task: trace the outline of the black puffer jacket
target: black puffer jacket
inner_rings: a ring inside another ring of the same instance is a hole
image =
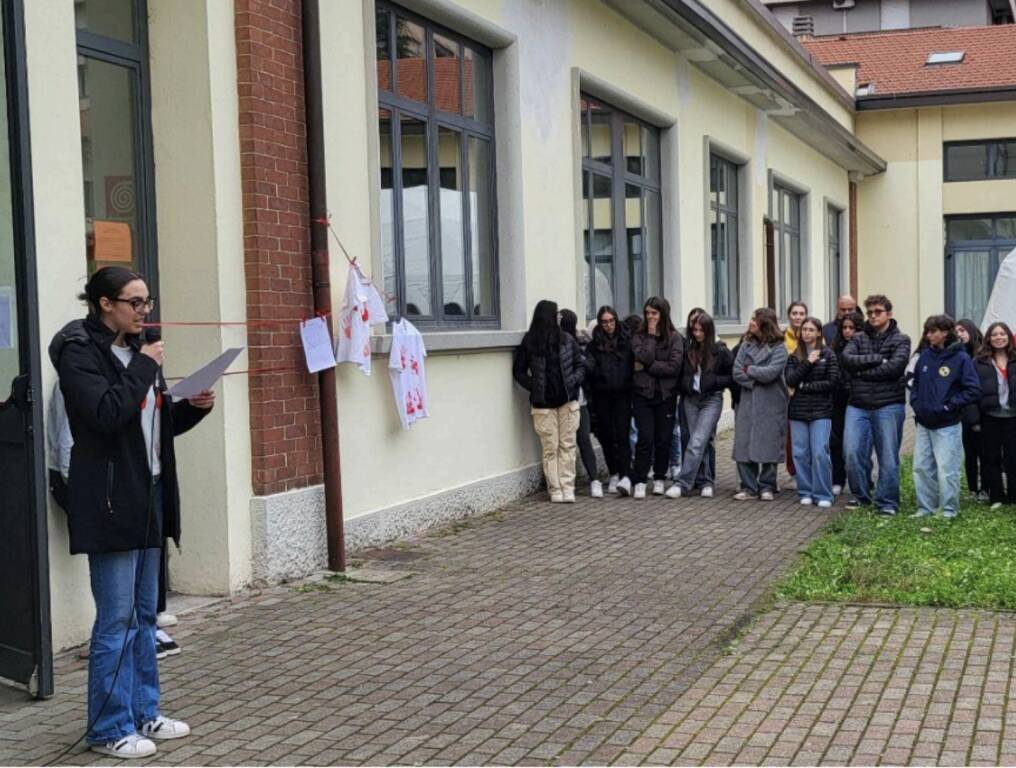
[[[835,353],[827,347],[821,350],[819,359],[814,363],[801,359],[795,354],[789,354],[785,370],[785,380],[787,387],[795,391],[788,405],[788,415],[790,420],[810,422],[822,419],[831,419],[833,415],[834,395],[839,383],[839,364]]]
[[[685,363],[682,369],[680,384],[680,391],[686,395],[700,394],[705,395],[719,393],[733,385],[733,378],[732,374],[734,358],[731,352],[723,342],[715,342],[711,370],[702,372],[699,384],[699,392],[695,393],[694,386],[695,371],[690,361],[690,357],[686,357]]]
[[[998,380],[995,365],[992,359],[975,359],[975,369],[980,381],[982,396],[973,416],[976,420],[972,423],[978,423],[987,411],[992,411],[1000,408]],[[1016,408],[1016,360],[1010,358],[1007,367],[1007,376],[1009,387],[1009,394],[1008,403],[1011,408]]]
[[[164,537],[171,537],[179,546],[180,532],[179,496],[173,439],[193,427],[210,412],[184,401],[174,402],[168,397],[163,398],[160,426],[163,505],[163,525],[161,530],[153,514],[149,520],[149,499],[152,480],[141,420],[145,415],[141,409],[154,382],[160,392],[166,388],[158,363],[139,352],[141,344],[137,337],[126,337],[126,343],[136,351],[126,369],[110,349],[116,335],[100,321],[88,319],[71,322],[55,335],[48,351],[59,378],[73,439],[68,484],[68,518],[71,554],[112,552],[163,546]]]
[[[634,360],[631,343],[631,336],[624,326],[618,322],[613,345],[602,329],[598,325],[594,330],[592,340],[584,351],[591,362],[591,373],[588,378],[589,387],[587,391],[609,395],[630,393],[634,371]]]
[[[863,332],[856,333],[844,350],[842,357],[843,368],[850,374],[851,382],[849,404],[860,409],[872,410],[894,404],[906,404],[905,374],[911,351],[911,339],[899,330],[895,320],[890,320],[888,329],[882,334],[877,334],[867,323]]]
[[[547,381],[547,356],[535,353],[530,347],[528,332],[515,352],[513,367],[513,376],[517,383],[530,393],[530,402],[533,407],[544,407]],[[559,363],[568,401],[578,400],[580,387],[585,376],[585,361],[577,341],[571,336],[561,331],[559,339]]]
[[[662,342],[659,337],[639,331],[632,338],[632,349],[636,365],[633,380],[633,393],[649,400],[660,394],[664,400],[676,397],[682,366],[684,346],[684,340],[678,332],[672,332],[666,342]]]

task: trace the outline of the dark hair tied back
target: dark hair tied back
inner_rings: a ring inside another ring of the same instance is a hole
[[[109,266],[97,270],[86,283],[85,289],[77,298],[87,303],[90,316],[97,319],[101,314],[100,299],[105,298],[112,300],[117,298],[124,287],[131,282],[144,279],[140,274],[126,268],[117,266]]]

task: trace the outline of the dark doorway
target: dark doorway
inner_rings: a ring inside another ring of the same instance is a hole
[[[0,153],[0,163],[6,164],[10,184],[0,186],[0,210],[10,225],[0,225],[0,476],[3,480],[0,522],[0,617],[0,677],[26,685],[33,694],[45,698],[53,693],[44,469],[42,408],[33,221],[22,0],[3,0],[0,10],[2,28],[4,77],[1,95],[8,151]]]

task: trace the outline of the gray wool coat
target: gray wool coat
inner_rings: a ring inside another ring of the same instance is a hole
[[[741,397],[735,416],[734,460],[739,462],[780,463],[785,460],[785,448],[788,420],[788,396],[783,377],[787,359],[787,351],[782,341],[770,346],[761,345],[752,340],[741,344],[734,365],[733,377],[741,387]]]

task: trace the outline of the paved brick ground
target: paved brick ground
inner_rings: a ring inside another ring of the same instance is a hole
[[[162,663],[165,711],[190,721],[196,735],[161,749],[158,761],[165,764],[304,763],[609,763],[645,745],[663,717],[716,660],[731,629],[752,613],[754,604],[830,514],[802,510],[788,493],[772,504],[732,502],[732,466],[721,459],[720,499],[581,500],[576,506],[550,505],[538,496],[481,520],[418,539],[392,554],[411,559],[377,559],[375,566],[416,571],[415,577],[390,585],[339,583],[327,591],[298,592],[288,587],[242,597],[196,613],[177,633],[185,653]],[[58,662],[57,696],[46,703],[0,698],[0,763],[47,762],[84,727],[84,664],[71,656]],[[97,757],[78,749],[67,762],[90,763]],[[719,457],[729,456],[729,446],[720,444]]]

